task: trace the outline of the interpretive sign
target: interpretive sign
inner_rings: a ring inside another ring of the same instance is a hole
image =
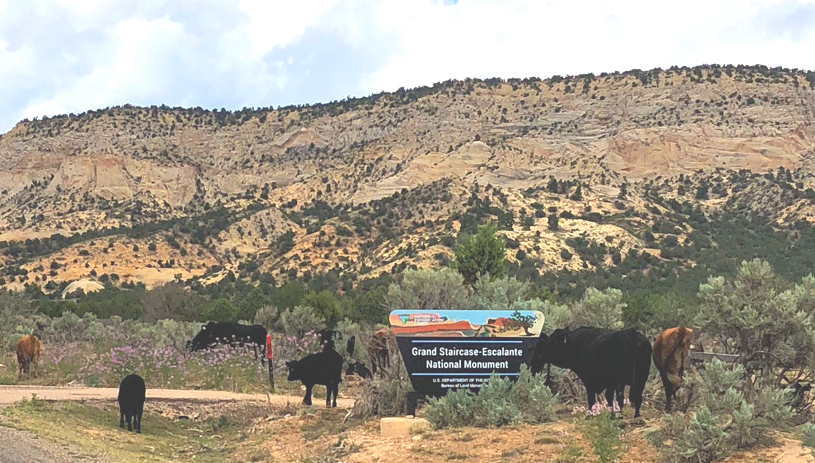
[[[522,364],[529,363],[544,323],[543,313],[537,311],[485,310],[396,310],[390,313],[390,322],[414,389],[418,392],[433,396],[444,395],[448,390],[461,388],[476,389],[494,372],[503,377],[517,378]]]

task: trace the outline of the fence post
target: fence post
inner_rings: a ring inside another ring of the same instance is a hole
[[[274,392],[275,388],[274,381],[274,376],[273,357],[272,348],[271,335],[267,333],[266,340],[266,348],[269,378],[271,391]]]

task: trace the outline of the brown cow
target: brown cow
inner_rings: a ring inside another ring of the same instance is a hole
[[[689,352],[693,335],[693,329],[683,326],[667,329],[658,336],[653,345],[653,357],[654,363],[659,372],[666,393],[666,411],[671,411],[671,399],[676,397],[677,390],[682,386],[684,370],[688,362]]]
[[[41,346],[38,338],[34,335],[23,336],[18,342],[17,347],[17,358],[19,366],[19,376],[21,379],[24,372],[30,377],[30,367],[33,362],[35,369],[35,377],[36,375],[36,368],[39,362]]]
[[[369,342],[368,351],[371,363],[371,371],[375,374],[378,368],[383,369],[390,366],[390,362],[389,358],[390,350],[396,348],[396,341],[394,333],[389,329],[382,329],[373,334]]]

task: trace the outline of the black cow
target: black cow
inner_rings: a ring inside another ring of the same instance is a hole
[[[333,346],[333,338],[336,337],[342,340],[342,335],[339,331],[328,329],[325,329],[317,332],[320,337],[320,345],[322,346],[331,341]]]
[[[146,394],[146,387],[143,378],[135,374],[131,374],[124,378],[120,384],[118,395],[118,400],[120,411],[120,427],[123,428],[126,421],[127,423],[128,431],[133,431],[134,426],[137,433],[141,433],[141,424]]]
[[[812,384],[805,384],[798,381],[789,386],[792,392],[788,401],[787,404],[796,410],[801,410],[805,408],[807,404],[806,397],[807,393],[812,390]]]
[[[640,333],[632,329],[613,331],[591,327],[582,327],[571,331],[567,328],[555,330],[550,336],[541,333],[532,361],[532,373],[540,373],[546,363],[574,371],[586,387],[589,410],[593,407],[596,401],[596,395],[604,391],[609,407],[614,403],[615,391],[618,404],[622,413],[625,386],[630,386],[629,399],[635,408],[635,417],[639,417],[643,394],[650,370],[652,350],[650,342]]]
[[[360,362],[356,362],[352,363],[349,363],[346,369],[346,376],[356,374],[365,379],[372,378],[372,374],[371,370],[366,367],[364,363]]]
[[[355,349],[355,337],[353,334],[348,340],[346,344],[346,351],[349,357],[349,358],[353,358],[354,353]]]
[[[243,346],[249,344],[253,345],[256,359],[258,355],[258,346],[261,350],[261,363],[265,363],[266,351],[266,341],[267,331],[262,325],[244,325],[233,323],[218,323],[212,321],[202,326],[201,331],[186,345],[193,351],[209,348],[219,343],[228,344],[233,347],[237,345]]]
[[[302,403],[306,405],[311,405],[312,388],[316,384],[325,385],[327,389],[326,406],[332,407],[331,396],[333,391],[333,407],[337,406],[338,387],[341,381],[343,357],[333,349],[327,349],[321,352],[309,355],[299,360],[285,362],[288,369],[288,381],[300,380],[306,387],[306,393]]]

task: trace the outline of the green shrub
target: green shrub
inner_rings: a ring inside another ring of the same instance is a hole
[[[620,436],[622,431],[610,412],[604,411],[598,415],[591,417],[587,434],[587,437],[600,463],[612,463],[618,461],[621,450],[621,445]]]
[[[439,270],[411,270],[404,272],[400,281],[389,286],[386,298],[386,305],[393,310],[400,309],[433,309],[437,308],[452,309],[459,309],[466,308],[469,304],[469,295],[462,276],[454,270],[447,268]]]
[[[683,462],[710,462],[718,460],[736,450],[750,448],[761,440],[769,429],[785,427],[793,415],[793,411],[786,403],[789,398],[787,391],[774,388],[762,389],[754,386],[747,378],[745,368],[740,365],[729,366],[714,358],[703,370],[695,372],[689,378],[688,387],[696,398],[697,406],[688,422],[680,415],[667,415],[666,426],[662,432],[662,439],[673,439],[674,445],[663,449],[668,461]]]
[[[521,411],[517,403],[513,402],[511,395],[513,383],[508,377],[501,377],[493,373],[487,383],[481,387],[479,392],[476,396],[475,404],[473,408],[473,426],[486,428],[518,424],[522,421]]]
[[[610,329],[619,329],[623,327],[622,317],[623,311],[626,305],[623,301],[623,294],[619,289],[611,288],[602,291],[592,288],[588,288],[585,293],[583,298],[572,306],[571,315],[570,326],[574,327],[587,326],[593,326]]]
[[[520,281],[513,277],[492,279],[489,275],[480,275],[473,285],[473,290],[471,302],[471,307],[475,309],[500,310],[505,310],[509,309],[516,303],[522,301],[527,300],[531,291],[528,283]]]
[[[280,316],[279,310],[275,306],[271,305],[267,305],[260,308],[256,313],[254,319],[254,323],[262,326],[270,330],[275,326],[277,326],[277,323]]]
[[[460,389],[462,390],[451,391],[441,398],[435,399],[431,399],[427,407],[425,415],[429,422],[436,428],[460,427],[472,425],[474,421],[475,395],[468,390]]]
[[[330,328],[334,328],[337,322],[342,319],[342,307],[339,301],[335,295],[328,291],[323,291],[319,293],[311,292],[303,299],[303,304],[312,308],[317,316],[321,318],[326,326]]]
[[[678,415],[672,415],[670,427],[681,427],[682,431],[672,447],[667,447],[666,456],[672,461],[686,461],[711,462],[724,458],[732,450],[729,444],[729,435],[723,428],[720,417],[712,413],[704,404],[694,414],[687,425],[684,425],[684,419]]]
[[[815,456],[815,424],[811,423],[806,423],[799,429],[798,434],[803,444],[813,449],[813,456]]]
[[[518,379],[513,386],[511,396],[512,401],[520,407],[523,421],[527,423],[537,423],[550,421],[554,421],[556,417],[556,410],[559,400],[558,395],[553,393],[550,388],[544,385],[544,376],[533,376],[528,366],[522,365]]]
[[[746,360],[744,364],[747,374],[756,378],[756,383],[769,387],[781,383],[781,377],[785,371],[813,370],[815,355],[815,278],[810,275],[786,291],[780,291],[778,276],[767,262],[757,259],[743,262],[736,275],[731,281],[721,277],[712,278],[698,288],[702,305],[695,324],[725,348],[735,346]]]
[[[493,278],[499,278],[505,276],[507,272],[505,255],[506,247],[504,237],[497,235],[498,227],[494,225],[485,225],[479,228],[475,236],[464,238],[456,249],[456,267],[468,284],[474,284],[481,275],[488,275]]]
[[[533,376],[526,365],[522,367],[518,380],[514,382],[508,378],[502,378],[494,373],[486,384],[481,387],[478,393],[462,390],[452,391],[440,398],[430,400],[426,409],[426,417],[434,428],[470,426],[483,427],[498,427],[517,424],[522,422],[537,423],[554,420],[558,399],[544,384],[543,375]]]
[[[281,313],[279,319],[279,326],[285,334],[302,338],[306,332],[313,331],[317,331],[325,328],[324,322],[317,314],[313,308],[300,305],[292,309],[288,309]]]

